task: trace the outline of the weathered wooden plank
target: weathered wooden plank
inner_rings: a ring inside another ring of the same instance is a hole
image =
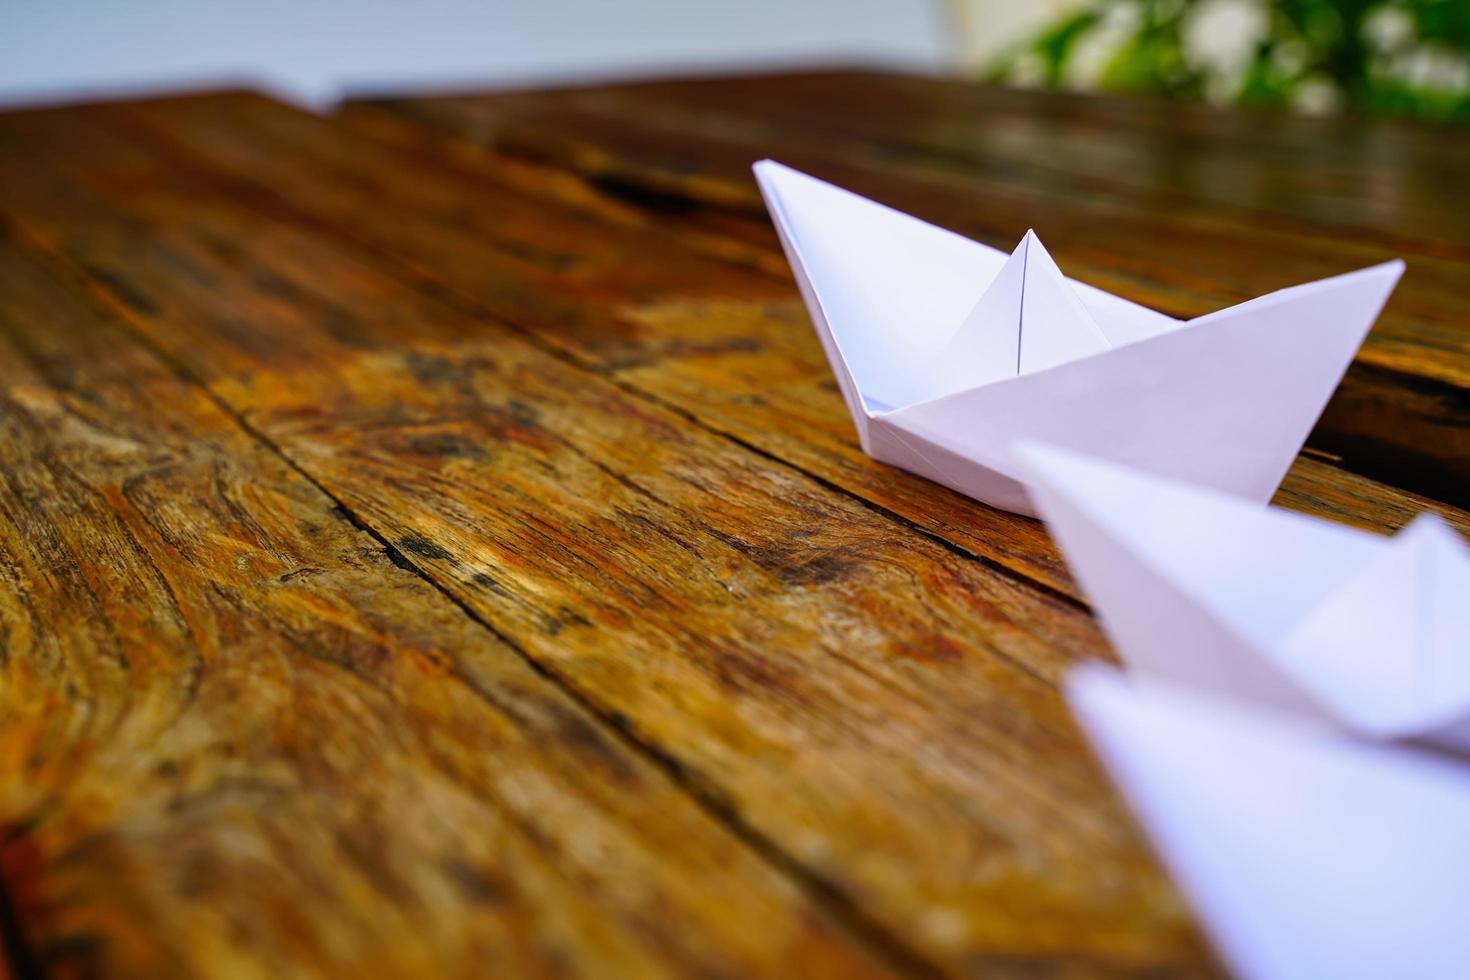
[[[1010,248],[1026,228],[1034,225],[1070,272],[1176,315],[1190,316],[1276,287],[1380,261],[1415,245],[1319,230],[1271,226],[1197,206],[1144,204],[1084,187],[1066,193],[994,171],[959,171],[950,163],[937,166],[808,127],[623,94],[589,91],[402,102],[389,107],[515,153],[588,174],[592,180],[647,187],[653,193],[758,215],[763,212],[748,171],[751,159],[768,154],[995,245]],[[1469,265],[1462,250],[1446,255],[1439,246],[1418,248],[1410,254],[1411,269],[1308,443],[1336,455],[1357,471],[1463,505],[1470,482],[1470,332],[1463,326],[1470,313],[1462,286]]]
[[[204,98],[108,112],[188,145],[189,150],[267,184],[295,207],[321,217],[495,314],[704,422],[883,507],[964,549],[1074,595],[1074,588],[1040,525],[978,505],[924,481],[871,462],[859,448],[805,314],[784,271],[777,282],[702,247],[711,236],[701,230],[696,255],[687,238],[622,214],[613,202],[588,197],[588,188],[568,189],[555,172],[542,177],[494,158],[449,161],[327,133],[319,121],[260,99],[230,101],[231,112]],[[1428,502],[1304,459],[1288,479],[1279,500],[1290,506],[1381,530],[1399,527]],[[383,133],[380,119],[376,135],[406,145],[412,135]],[[1470,529],[1464,513],[1444,506],[1446,517]]]
[[[1179,102],[1089,94],[1014,90],[918,75],[867,71],[824,71],[664,80],[598,87],[598,96],[634,95],[640,103],[665,102],[856,141],[885,156],[963,172],[980,172],[1059,196],[1121,196],[1147,208],[1177,208],[1255,223],[1276,223],[1322,233],[1340,229],[1399,248],[1465,257],[1470,245],[1470,204],[1444,193],[1470,165],[1470,137],[1462,128],[1344,115],[1313,117],[1296,114],[1231,111]]]
[[[1095,627],[1079,607],[994,571],[806,478],[525,342],[495,323],[407,289],[328,237],[242,207],[238,195],[87,124],[76,113],[13,118],[0,128],[0,208],[107,290],[137,328],[179,360],[422,570],[677,770],[719,809],[803,868],[831,894],[949,971],[982,975],[1193,973],[1204,969],[1195,933],[1085,757],[1053,682],[1076,657],[1108,655]],[[541,286],[507,277],[505,259],[482,268],[505,291]]]
[[[219,101],[203,99],[97,111],[98,119],[144,124],[146,137],[172,139],[261,184],[419,269],[426,281],[454,284],[492,315],[506,319],[577,359],[694,415],[701,421],[920,523],[959,545],[1069,593],[1074,589],[1049,539],[1037,523],[980,506],[942,488],[875,463],[861,452],[781,258],[761,251],[780,276],[761,273],[714,243],[713,233],[702,232],[695,245],[582,188],[573,191],[547,170],[495,169],[509,181],[487,182],[476,172],[447,171],[357,136],[325,129],[321,121],[258,98]],[[400,179],[427,166],[427,179]],[[740,257],[752,255],[753,246],[739,246]]]
[[[1312,226],[1282,229],[1199,203],[1138,201],[1136,195],[1099,192],[1088,187],[1032,185],[1021,172],[955,168],[942,160],[895,159],[872,142],[823,133],[819,128],[696,105],[598,89],[368,103],[349,107],[343,118],[350,121],[375,108],[404,113],[506,152],[547,159],[596,177],[711,206],[763,215],[764,209],[749,174],[750,161],[765,151],[916,211],[931,219],[1002,247],[1014,244],[1014,227],[1033,224],[1061,245],[1074,238],[1082,272],[1133,283],[1161,307],[1182,314],[1251,294],[1271,271],[1262,261],[1279,259],[1310,274],[1325,274],[1397,254],[1375,239]],[[1421,307],[1456,299],[1454,285],[1465,264],[1463,250],[1423,246],[1411,239],[1395,243],[1420,267]],[[1398,324],[1402,343],[1416,342],[1432,350],[1465,353],[1465,337],[1447,343],[1420,324]],[[1423,364],[1425,375],[1464,382],[1467,374],[1464,356]],[[1189,265],[1158,259],[1179,243],[1189,245]],[[1414,365],[1384,359],[1381,363],[1411,369]]]
[[[776,873],[661,771],[365,532],[283,459],[247,434],[201,389],[183,383],[85,295],[84,284],[38,265],[13,239],[0,238],[0,658],[0,865],[15,922],[29,943],[10,957],[65,976],[614,976],[881,975],[886,969],[793,883]]]

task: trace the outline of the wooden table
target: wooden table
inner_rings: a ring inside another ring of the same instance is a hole
[[[1285,506],[1387,532],[1427,506],[1470,529],[1470,258],[1470,133],[1389,124],[1261,117],[1083,97],[1010,93],[921,78],[860,72],[734,78],[546,92],[358,102],[321,119],[247,93],[13,113],[0,118],[0,632],[4,669],[0,695],[0,935],[15,975],[504,976],[1199,976],[1217,971],[1185,908],[1081,743],[1057,688],[1069,664],[1112,654],[1043,529],[868,460],[860,451],[749,176],[750,161],[770,155],[1005,248],[1033,225],[1069,273],[1179,316],[1400,254],[1410,270],[1278,497]]]

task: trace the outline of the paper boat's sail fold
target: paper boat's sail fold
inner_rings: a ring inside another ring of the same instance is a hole
[[[1033,231],[1029,230],[1016,250],[1023,263],[1024,273],[1020,320],[1019,363],[1017,374],[1028,374],[1087,357],[1109,349],[1112,345],[1083,305],[1047,250],[1042,246]]]
[[[1278,650],[1283,667],[1294,675],[1311,678],[1316,693],[1342,716],[1354,718],[1362,732],[1384,738],[1419,738],[1470,752],[1470,554],[1457,534],[1434,515],[1424,514],[1384,545],[1371,561],[1297,623]]]
[[[1235,973],[1247,980],[1362,980],[1399,976],[1443,980],[1464,976],[1470,957],[1470,931],[1464,927],[1470,897],[1470,769],[1411,750],[1359,743],[1322,729],[1156,685],[1125,682],[1116,672],[1096,667],[1076,672],[1069,682],[1068,696],[1092,742]]]
[[[1017,440],[1032,439],[1104,454],[1135,466],[1264,502],[1273,493],[1403,270],[1398,261],[1274,293],[1184,324],[1064,276],[1032,232],[1011,256],[772,162],[763,160],[754,170],[809,310],[865,449],[875,456],[1005,509],[1030,513],[1009,448]]]
[[[1470,548],[1437,518],[1423,516],[1396,537],[1388,538],[1231,498],[1209,490],[1168,481],[1054,447],[1021,446],[1032,495],[1125,663],[1141,672],[1234,698],[1335,723],[1369,737],[1425,740],[1451,748],[1470,748]]]
[[[953,335],[925,360],[902,388],[902,404],[912,404],[1043,369],[1098,353],[1112,346],[1033,231],[1028,231]]]

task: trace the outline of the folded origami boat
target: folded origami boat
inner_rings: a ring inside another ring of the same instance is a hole
[[[773,162],[761,161],[753,170],[866,453],[1002,509],[1033,514],[1008,448],[1023,437],[1098,453],[1137,467],[1263,501],[1275,490],[1403,271],[1398,261],[1283,290],[1183,323],[1062,275],[1035,235],[1029,231],[1011,256]]]
[[[1125,664],[1146,674],[1334,724],[1368,738],[1421,741],[1456,751],[1470,751],[1470,547],[1437,517],[1423,513],[1394,537],[1385,537],[1163,479],[1057,448],[1028,444],[1017,448],[1042,514]]]
[[[1389,977],[1440,980],[1465,977],[1470,959],[1470,874],[1470,768],[1428,753],[1356,741],[1327,729],[1159,684],[1148,684],[1094,664],[1070,676],[1067,696],[1096,749],[1232,971],[1245,980],[1382,980]]]

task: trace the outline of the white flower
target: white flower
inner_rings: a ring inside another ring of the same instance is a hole
[[[1238,79],[1243,73],[1257,44],[1266,34],[1269,24],[1269,15],[1260,0],[1207,0],[1195,9],[1186,22],[1182,39],[1184,54],[1189,62],[1231,79]]]
[[[1384,5],[1368,14],[1363,23],[1363,39],[1374,49],[1381,52],[1393,50],[1414,37],[1414,27],[1411,15],[1405,9]]]
[[[1341,109],[1344,98],[1338,86],[1329,79],[1321,76],[1313,76],[1303,81],[1292,97],[1293,106],[1306,114],[1325,115],[1333,113]]]

